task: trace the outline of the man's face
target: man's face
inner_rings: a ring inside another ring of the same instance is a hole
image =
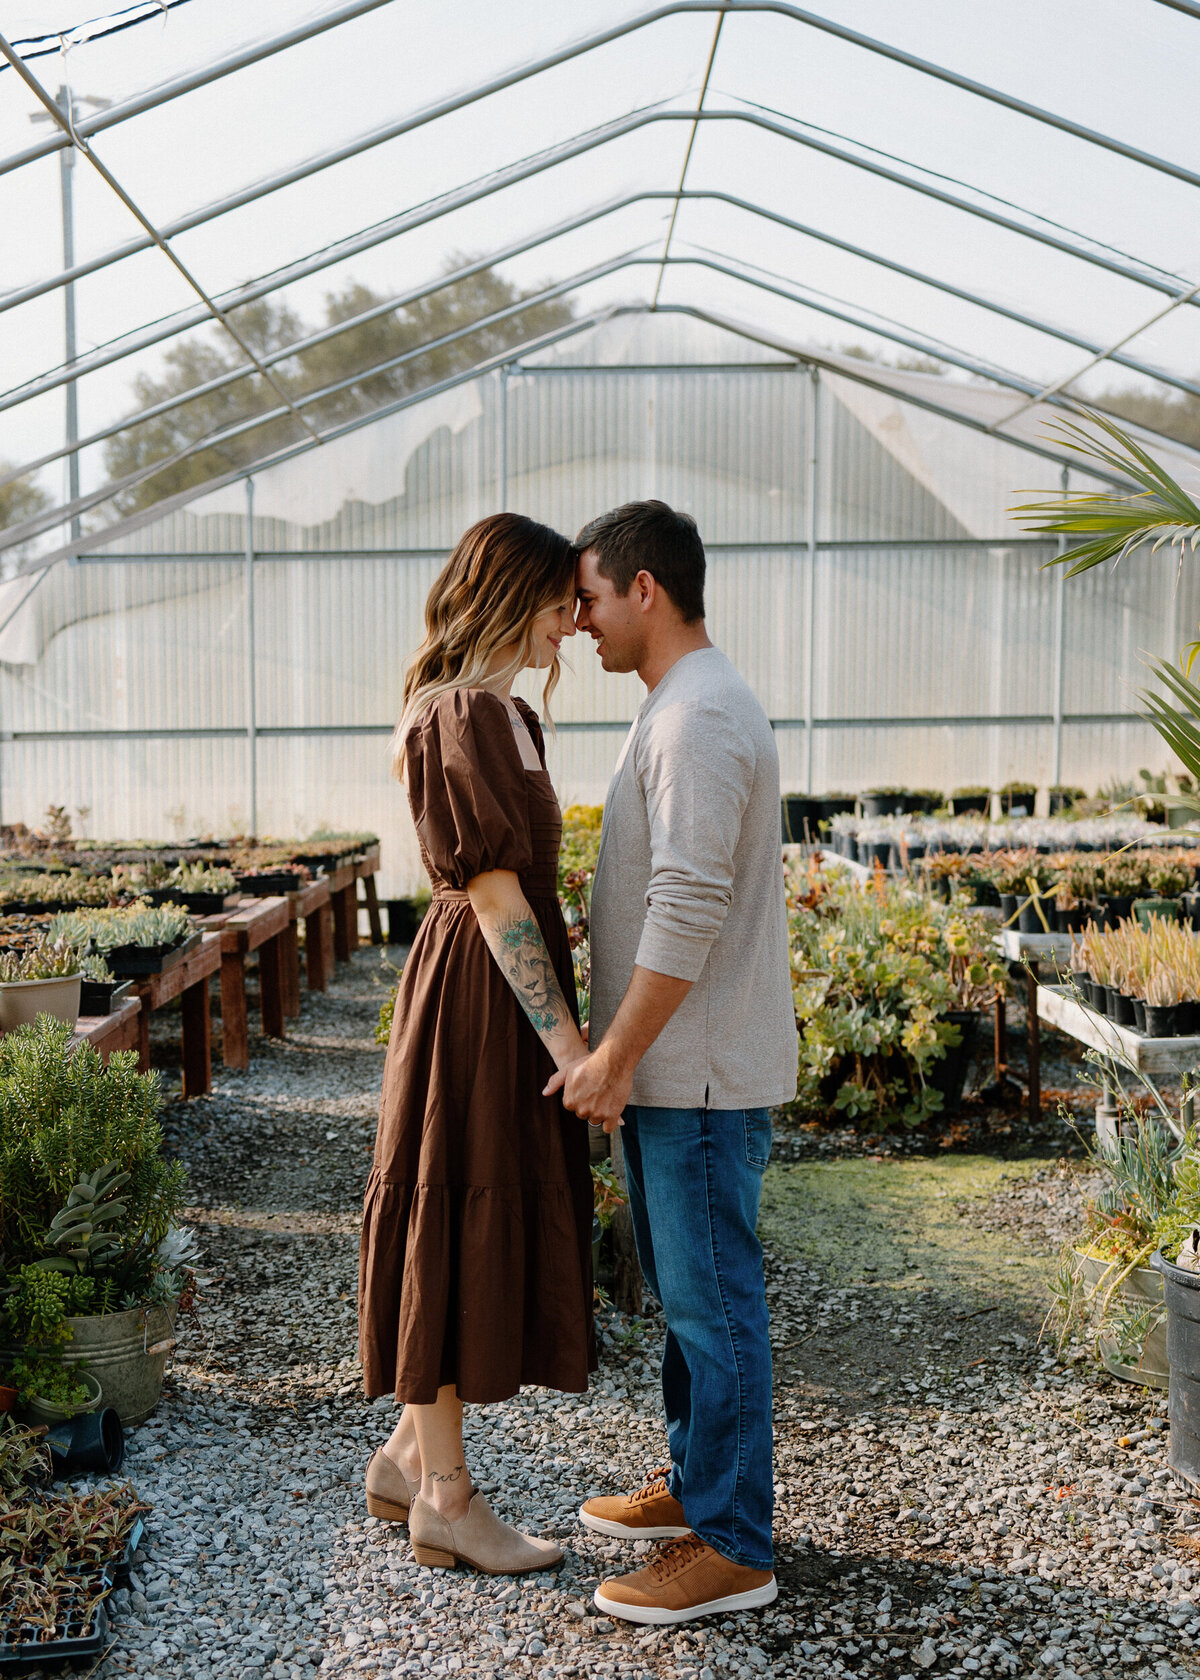
[[[576,588],[578,603],[575,621],[578,629],[592,635],[604,670],[614,672],[629,672],[638,668],[645,640],[645,619],[641,607],[642,595],[635,582],[625,597],[617,595],[611,579],[600,575],[594,550],[589,549],[580,554],[576,570]]]

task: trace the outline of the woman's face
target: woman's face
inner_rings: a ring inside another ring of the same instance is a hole
[[[574,617],[574,598],[573,593],[556,605],[544,609],[536,615],[532,623],[533,648],[528,668],[541,669],[549,667],[558,653],[563,636],[573,636],[576,632]]]

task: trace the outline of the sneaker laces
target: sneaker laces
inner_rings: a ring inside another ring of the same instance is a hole
[[[644,1486],[629,1496],[631,1503],[639,1503],[664,1494],[669,1494],[669,1481],[671,1470],[668,1466],[650,1471]]]
[[[655,1584],[662,1584],[688,1567],[708,1549],[707,1545],[693,1533],[662,1544],[649,1566],[649,1573]]]

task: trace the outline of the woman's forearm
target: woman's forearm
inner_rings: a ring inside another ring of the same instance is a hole
[[[542,932],[513,872],[493,871],[469,881],[467,892],[486,943],[531,1024],[561,1070],[587,1052],[555,972]]]

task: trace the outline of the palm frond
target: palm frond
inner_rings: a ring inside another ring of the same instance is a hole
[[[1074,421],[1062,420],[1051,426],[1051,439],[1086,460],[1098,462],[1140,487],[1125,494],[1117,492],[1073,492],[1064,496],[1014,505],[1010,510],[1027,531],[1041,535],[1080,535],[1089,538],[1047,564],[1066,564],[1071,577],[1111,559],[1121,560],[1134,549],[1147,544],[1154,553],[1166,544],[1195,552],[1200,545],[1200,506],[1138,442],[1108,417],[1089,410],[1087,420],[1104,435],[1099,436]]]

